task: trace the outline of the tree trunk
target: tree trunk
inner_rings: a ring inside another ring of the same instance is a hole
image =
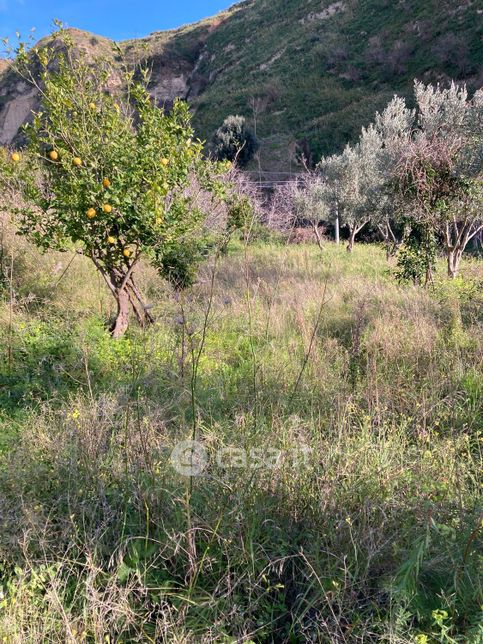
[[[366,220],[360,225],[354,224],[353,228],[349,227],[350,235],[348,244],[347,249],[348,252],[352,252],[354,247],[355,241],[355,239],[357,235],[367,224],[371,220]]]
[[[116,317],[110,328],[110,332],[114,338],[119,338],[125,333],[129,325],[129,314],[132,309],[141,327],[145,328],[147,326],[154,323],[154,319],[145,303],[142,295],[135,283],[133,272],[139,258],[139,256],[126,268],[114,267],[110,269],[106,269],[98,258],[94,255],[89,255],[98,270],[103,277],[117,304],[117,312]]]
[[[462,256],[462,251],[457,248],[448,248],[447,253],[448,277],[452,279],[456,278],[458,274],[461,260]]]
[[[126,288],[117,291],[115,295],[117,306],[117,313],[116,318],[110,329],[113,338],[117,339],[124,335],[129,325],[129,314],[131,306],[129,295],[127,289]]]
[[[357,232],[357,228],[352,228],[354,229],[350,229],[350,234],[348,243],[347,247],[347,251],[351,253],[353,252],[354,245]]]
[[[453,222],[447,222],[444,230],[446,241],[447,262],[448,272],[448,277],[454,279],[458,276],[461,260],[468,243],[483,230],[483,225],[473,218],[469,218],[465,221],[459,222],[454,218]]]
[[[317,243],[320,250],[324,250],[324,248],[321,235],[320,234],[318,223],[313,223],[313,228]]]
[[[154,323],[154,319],[145,303],[142,295],[136,285],[135,285],[133,276],[132,275],[126,285],[133,310],[139,323],[142,328]]]
[[[116,301],[117,305],[117,312],[115,320],[110,329],[113,338],[120,338],[126,331],[129,325],[129,315],[131,310],[133,311],[139,324],[143,328],[155,322],[148,309],[139,290],[136,285],[132,274],[125,274],[117,269],[113,269],[108,276],[104,271],[103,274]]]
[[[336,209],[335,228],[335,241],[338,246],[340,243],[340,221],[339,214],[338,205],[336,205]]]

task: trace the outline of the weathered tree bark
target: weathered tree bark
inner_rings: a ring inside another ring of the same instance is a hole
[[[459,223],[455,217],[452,222],[447,222],[445,230],[448,277],[454,280],[458,275],[461,261],[464,252],[469,242],[483,229],[483,225],[479,224],[473,217]]]
[[[130,299],[126,288],[116,292],[117,312],[116,318],[111,327],[110,331],[114,339],[117,339],[124,335],[129,325]]]
[[[317,243],[320,250],[324,250],[324,248],[321,234],[320,234],[318,222],[312,224]]]
[[[135,283],[132,274],[126,285],[132,306],[138,321],[143,328],[155,322],[154,318],[150,313],[142,295]]]
[[[126,331],[129,325],[129,315],[132,310],[140,326],[144,328],[150,324],[154,323],[154,319],[150,313],[139,290],[134,281],[133,272],[137,259],[125,270],[118,268],[113,268],[108,271],[96,257],[91,256],[92,260],[104,279],[116,301],[117,307],[117,311],[115,319],[109,328],[113,338],[120,338]]]
[[[350,234],[347,249],[348,252],[353,252],[354,245],[355,243],[355,239],[357,235],[365,226],[368,222],[370,220],[366,220],[360,225],[349,226],[349,230]]]
[[[454,248],[449,248],[447,251],[448,278],[454,279],[458,276],[460,263],[462,256],[462,251]]]
[[[132,310],[140,326],[144,328],[155,322],[154,319],[150,313],[144,300],[139,290],[135,284],[132,273],[124,275],[121,271],[116,271],[114,275],[115,282],[115,290],[114,295],[118,305],[118,313],[112,331],[113,338],[120,337],[127,329],[129,321],[129,311]],[[124,324],[124,317],[127,300],[127,325]],[[118,333],[118,326],[120,330]]]
[[[355,228],[354,229],[350,229],[350,234],[348,244],[346,248],[348,252],[352,253],[353,251],[355,241],[356,233],[357,235]]]

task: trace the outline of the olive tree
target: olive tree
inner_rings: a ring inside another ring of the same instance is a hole
[[[363,128],[358,144],[354,146],[348,145],[340,155],[335,155],[322,159],[318,166],[319,171],[326,182],[326,193],[329,201],[332,218],[339,218],[343,226],[347,227],[349,232],[348,251],[352,252],[357,234],[371,221],[375,224],[378,223],[386,205],[386,197],[382,189],[384,178],[379,157],[382,146],[381,138],[375,127]]]
[[[483,152],[483,90],[479,90],[470,101],[466,88],[453,85],[446,89],[424,85],[417,82],[415,88],[417,111],[411,134],[399,157],[394,174],[395,184],[399,197],[412,211],[419,224],[429,227],[444,240],[449,277],[453,278],[457,276],[463,253],[468,244],[483,228],[482,202]]]
[[[355,237],[357,233],[366,223],[359,224],[356,218],[355,211],[357,200],[356,194],[359,189],[359,176],[357,169],[355,150],[348,145],[341,154],[323,158],[317,167],[327,184],[327,194],[330,211],[330,218],[348,227],[350,239],[347,249],[352,252]]]
[[[17,172],[17,181],[27,204],[19,213],[19,231],[30,238],[40,249],[76,250],[89,258],[103,277],[117,304],[117,314],[111,330],[114,337],[120,337],[127,329],[131,309],[142,326],[150,323],[152,318],[135,280],[134,271],[143,256],[165,275],[179,256],[183,262],[192,260],[190,245],[201,233],[205,215],[187,190],[194,176],[203,188],[222,198],[223,190],[216,174],[220,169],[203,157],[201,143],[194,140],[188,105],[177,100],[169,114],[156,107],[147,90],[148,74],[144,71],[136,81],[133,73],[125,72],[123,91],[115,95],[108,91],[114,70],[104,60],[90,61],[80,52],[75,50],[64,31],[55,37],[55,46],[27,52],[23,47],[18,52],[16,66],[20,73],[36,85],[41,97],[41,107],[26,130],[30,169]],[[12,156],[11,164],[20,165],[16,156]]]
[[[320,230],[321,223],[326,222],[330,219],[330,205],[326,183],[317,173],[307,172],[276,187],[270,203],[269,225],[277,230],[288,231],[295,226],[300,225],[309,226],[314,234],[315,240],[320,250],[324,250],[323,238]]]
[[[377,223],[377,227],[383,238],[386,248],[386,253],[388,258],[395,253],[400,246],[404,237],[398,236],[395,224],[401,229],[406,230],[408,217],[406,212],[407,204],[403,201],[398,200],[394,194],[392,182],[395,169],[402,153],[410,139],[412,130],[415,112],[407,107],[405,99],[395,96],[381,113],[376,113],[373,127],[377,133],[380,142],[377,162],[380,185],[378,191],[381,196],[379,203],[379,215]]]

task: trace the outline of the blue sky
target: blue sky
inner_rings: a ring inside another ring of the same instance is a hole
[[[53,18],[58,18],[68,25],[93,32],[114,39],[119,40],[143,36],[153,31],[174,28],[201,18],[210,16],[234,4],[234,0],[48,0],[0,0],[0,38],[13,38],[16,30],[22,34],[23,40],[27,37],[32,27],[36,27],[36,36],[41,37],[50,32]]]

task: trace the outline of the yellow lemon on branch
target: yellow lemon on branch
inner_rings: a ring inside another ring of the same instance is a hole
[[[91,208],[88,209],[86,214],[89,219],[95,218],[97,215],[97,213],[95,209],[91,207]]]

